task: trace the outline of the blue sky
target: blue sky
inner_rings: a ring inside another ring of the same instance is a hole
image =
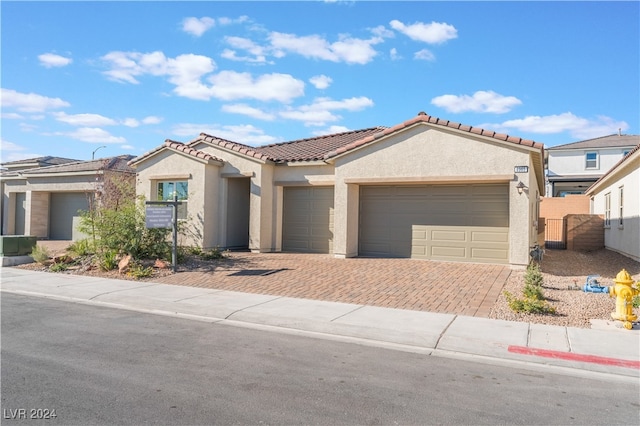
[[[48,155],[80,159],[96,158],[124,154],[140,155],[162,144],[167,139],[188,142],[201,132],[255,146],[377,126],[392,126],[414,117],[420,110],[437,117],[529,139],[552,146],[615,133],[640,134],[640,2],[376,2],[372,1],[290,2],[17,2],[1,1],[1,162]]]

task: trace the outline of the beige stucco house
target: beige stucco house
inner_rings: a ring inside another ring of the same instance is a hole
[[[96,194],[100,192],[106,176],[113,175],[133,177],[135,172],[126,164],[134,157],[129,155],[84,161],[55,157],[46,157],[2,163],[4,170],[0,173],[1,205],[1,235],[30,235],[41,239],[64,240],[74,240],[82,237],[76,232],[80,216],[79,211],[89,210],[91,201]]]
[[[539,199],[544,190],[543,144],[456,123],[419,113],[416,117],[390,128],[378,127],[259,147],[253,147],[203,134],[186,144],[170,140],[128,163],[137,170],[137,192],[150,200],[171,199],[176,192],[185,203],[179,216],[189,234],[181,243],[210,248],[245,248],[259,252],[288,252],[327,253],[337,257],[376,256],[524,265],[528,263],[530,247],[536,243]]]
[[[604,240],[606,248],[617,252],[640,262],[640,145],[637,145],[603,176],[587,189],[586,193],[590,198],[591,202],[590,207],[592,214],[598,214],[604,216]]]

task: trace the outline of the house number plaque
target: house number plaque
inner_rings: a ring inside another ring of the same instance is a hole
[[[514,173],[528,173],[528,166],[515,166],[514,169]]]

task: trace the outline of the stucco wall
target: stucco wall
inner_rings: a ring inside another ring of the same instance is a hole
[[[358,180],[363,184],[392,184],[401,182],[403,178],[410,183],[487,182],[494,178],[510,184],[509,204],[510,244],[510,264],[527,265],[529,248],[536,242],[537,238],[533,214],[537,200],[536,195],[537,185],[533,165],[530,159],[530,150],[470,136],[418,126],[345,155],[336,160],[334,253],[338,256],[353,256],[357,251],[358,206],[357,191]],[[529,166],[529,173],[514,175],[514,166]],[[521,179],[528,188],[522,195],[518,193],[516,186]]]
[[[205,164],[189,156],[166,150],[151,157],[144,162],[144,166],[137,168],[136,190],[138,195],[143,195],[146,201],[157,201],[157,183],[161,181],[188,180],[187,222],[183,224],[184,232],[181,234],[179,244],[184,245],[196,245],[202,247],[208,247],[216,244],[210,239],[214,238],[205,230],[206,226],[216,226],[217,208],[210,209],[205,212],[205,201],[207,192],[211,192],[213,199],[217,195],[215,185],[218,183],[216,179],[218,166]]]
[[[592,213],[605,216],[605,194],[610,193],[611,216],[611,222],[610,226],[605,227],[604,238],[605,247],[623,254],[636,260],[640,261],[640,195],[640,157],[623,168],[616,172],[608,185],[602,187],[593,195]],[[619,223],[619,187],[624,186],[623,223],[621,227]]]
[[[603,174],[614,166],[617,162],[623,158],[623,151],[629,151],[629,148],[616,147],[609,149],[604,148],[592,149],[559,151],[551,150],[549,152],[548,167],[550,176],[559,175],[584,175]],[[586,152],[597,152],[599,163],[597,168],[586,168]]]

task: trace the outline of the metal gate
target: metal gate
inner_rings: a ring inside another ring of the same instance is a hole
[[[563,219],[545,219],[545,248],[550,249],[566,249],[567,246],[566,241],[566,221]]]

